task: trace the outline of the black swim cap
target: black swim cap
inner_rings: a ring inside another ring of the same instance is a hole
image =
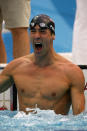
[[[55,24],[53,20],[48,16],[43,14],[41,14],[36,16],[31,20],[30,25],[30,31],[32,28],[33,30],[35,26],[38,25],[40,25],[38,26],[42,29],[47,29],[45,28],[50,29],[51,33],[55,34]]]

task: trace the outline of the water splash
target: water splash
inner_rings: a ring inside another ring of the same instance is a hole
[[[37,114],[31,113],[30,112],[27,116],[26,113],[18,111],[0,111],[0,130],[3,131],[8,131],[6,130],[13,131],[21,131],[23,130],[30,131],[28,130],[33,131],[43,131],[48,130],[52,131],[57,130],[72,130],[70,129],[75,130],[83,130],[87,129],[87,113],[85,112],[75,116],[71,115],[73,114],[66,115],[62,115],[58,114],[60,115],[54,114],[56,113],[52,110],[40,110],[37,106],[33,109],[37,111]]]

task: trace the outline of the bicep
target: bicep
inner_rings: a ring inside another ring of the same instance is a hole
[[[73,114],[76,114],[74,115],[79,114],[84,111],[85,105],[85,98],[84,94],[85,80],[84,75],[82,71],[79,67],[75,66],[74,65],[70,73],[70,77],[69,77],[71,81],[70,88],[71,94],[72,104]]]
[[[12,77],[11,76],[1,75],[0,76],[0,93],[1,93],[7,90],[14,82]]]
[[[71,87],[71,94],[72,104],[73,114],[78,114],[82,112],[83,110],[84,112],[85,104],[85,100],[84,91],[84,87],[83,87],[80,85],[76,86],[78,85],[75,86],[75,85]]]

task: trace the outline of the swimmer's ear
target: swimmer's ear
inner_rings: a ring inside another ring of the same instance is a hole
[[[55,40],[55,35],[53,33],[52,36],[53,40]]]

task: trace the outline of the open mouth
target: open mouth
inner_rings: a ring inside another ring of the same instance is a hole
[[[42,43],[35,43],[35,50],[40,51],[42,50]]]

